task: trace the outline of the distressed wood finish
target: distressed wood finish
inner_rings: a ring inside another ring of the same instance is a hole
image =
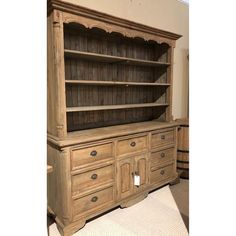
[[[136,137],[123,140],[119,141],[118,140],[117,149],[117,154],[118,156],[125,155],[136,152],[139,152],[143,150],[147,149],[147,137],[145,136],[141,136],[143,137]]]
[[[177,128],[179,123],[172,120],[172,103],[173,57],[175,42],[180,35],[157,29],[61,1],[57,0],[48,0],[48,7],[48,108],[48,163],[54,170],[48,176],[48,211],[54,215],[60,233],[65,236],[70,236],[84,226],[86,221],[118,206],[122,207],[128,207],[146,198],[149,192],[175,180],[177,176],[176,168],[177,150]]]
[[[151,140],[151,144],[153,148],[156,147],[164,146],[166,145],[173,144],[174,142],[174,129],[168,129],[165,131],[158,131],[158,133],[153,133],[152,136]]]
[[[73,148],[71,157],[72,155],[71,164],[72,170],[83,167],[85,165],[91,164],[95,164],[96,162],[113,158],[114,153],[113,149],[113,143],[107,143],[105,144],[97,145],[93,145],[89,147],[83,148]]]

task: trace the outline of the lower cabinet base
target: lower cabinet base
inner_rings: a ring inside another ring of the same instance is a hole
[[[59,231],[62,236],[71,236],[85,226],[87,220],[88,220],[105,212],[109,210],[110,209],[120,206],[121,208],[125,208],[130,207],[145,199],[148,196],[149,192],[150,192],[163,186],[167,184],[177,184],[176,179],[178,179],[178,176],[176,172],[176,175],[172,177],[172,178],[162,182],[163,183],[158,184],[158,186],[154,186],[142,192],[138,193],[134,196],[131,196],[126,199],[122,200],[119,202],[115,203],[109,208],[107,208],[101,211],[86,217],[87,218],[82,218],[75,221],[67,225],[63,225],[63,224],[57,216],[55,219],[56,223]]]
[[[148,192],[145,192],[140,195],[132,199],[127,200],[121,203],[120,206],[122,208],[126,208],[136,204],[139,202],[143,200],[148,196]]]

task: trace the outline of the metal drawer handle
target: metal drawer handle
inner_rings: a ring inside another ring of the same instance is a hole
[[[97,180],[98,175],[97,174],[93,174],[91,177],[91,179],[95,180],[96,178]]]
[[[165,140],[165,135],[161,135],[161,139],[164,140]]]
[[[131,147],[135,147],[136,146],[136,142],[131,142],[130,145]]]
[[[95,150],[94,150],[89,154],[94,157],[97,155],[97,151]]]
[[[161,170],[160,174],[163,175],[164,175],[165,171],[163,170]]]
[[[165,157],[165,153],[161,153],[161,157],[164,158]]]
[[[92,197],[91,201],[94,202],[95,202],[99,199],[97,198],[99,197],[96,196]]]

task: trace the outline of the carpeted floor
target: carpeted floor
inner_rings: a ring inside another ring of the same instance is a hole
[[[118,208],[87,223],[85,227],[75,234],[73,236],[154,236],[184,236],[189,234],[183,221],[184,219],[183,215],[188,216],[188,206],[184,206],[188,200],[188,181],[183,180],[178,184],[170,187],[166,186],[149,194],[148,197],[139,203],[131,207],[123,209]],[[58,236],[60,235],[54,222],[50,227],[50,236]]]

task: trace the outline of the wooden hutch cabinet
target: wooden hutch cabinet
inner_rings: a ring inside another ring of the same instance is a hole
[[[180,35],[153,28],[58,0],[50,0],[48,4],[48,75],[48,100],[48,128],[47,142],[48,152],[48,165],[53,166],[53,171],[48,177],[48,210],[55,215],[58,228],[62,235],[69,236],[85,225],[85,221],[118,206],[127,207],[145,198],[149,192],[172,181],[177,177],[176,166],[177,146],[176,142],[177,130],[177,123],[172,120],[172,100],[173,54],[176,41]]]

